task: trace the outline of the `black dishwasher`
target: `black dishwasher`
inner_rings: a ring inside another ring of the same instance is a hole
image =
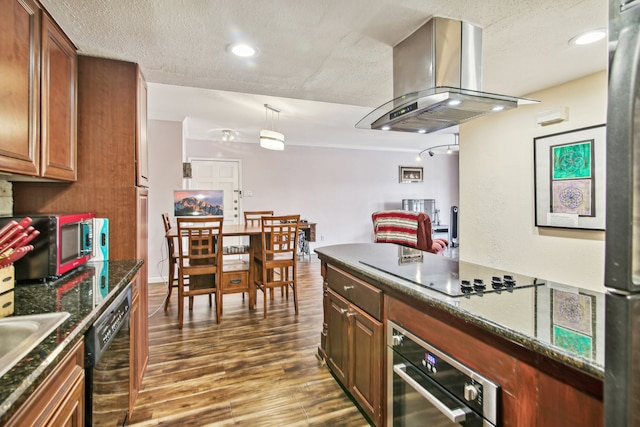
[[[131,285],[129,284],[126,288],[96,321],[88,331],[85,337],[85,373],[86,377],[85,426],[125,426],[128,420],[130,385],[130,329]]]

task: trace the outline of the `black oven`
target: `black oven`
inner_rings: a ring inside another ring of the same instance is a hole
[[[500,389],[498,385],[479,374],[392,322],[388,320],[387,339],[387,385],[387,425],[397,427],[426,426],[442,427],[449,426],[474,426],[491,427],[499,425],[499,407]]]
[[[130,386],[130,325],[131,285],[129,285],[107,309],[88,331],[85,337],[85,371],[86,377],[85,426],[124,426],[128,422]]]

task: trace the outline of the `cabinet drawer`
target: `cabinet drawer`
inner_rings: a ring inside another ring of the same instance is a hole
[[[383,294],[381,290],[347,273],[337,269],[329,265],[326,272],[327,283],[330,288],[364,311],[378,320],[382,320],[382,302]]]
[[[235,271],[223,272],[221,280],[221,285],[223,294],[231,293],[248,292],[249,277],[249,273],[248,269],[243,271]]]

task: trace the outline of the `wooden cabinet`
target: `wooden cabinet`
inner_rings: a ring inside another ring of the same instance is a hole
[[[581,372],[548,359],[541,353],[527,351],[516,343],[500,338],[486,330],[479,328],[436,308],[387,297],[385,304],[388,319],[400,324],[414,334],[501,386],[501,425],[508,426],[603,426],[602,381]]]
[[[48,426],[52,427],[67,426],[84,426],[84,406],[85,390],[84,367],[84,348],[83,341],[79,341],[71,351],[49,375],[34,393],[28,399],[7,423],[7,427],[32,426]]]
[[[325,321],[327,329],[327,335],[325,353],[326,351],[326,362],[329,367],[337,378],[343,385],[348,386],[349,352],[349,320],[346,316],[349,309],[349,303],[343,298],[330,289],[327,289],[327,303],[328,309]]]
[[[0,64],[4,77],[0,83],[0,114],[3,124],[3,132],[0,138],[0,171],[11,174],[26,175],[32,177],[71,181],[76,180],[76,123],[77,55],[73,44],[44,11],[33,0],[0,0],[0,51],[13,53],[0,57]]]
[[[135,343],[136,345],[136,373],[133,377],[136,381],[136,390],[140,389],[142,383],[142,379],[147,366],[149,357],[148,318],[148,288],[147,284],[148,272],[148,249],[146,243],[148,241],[148,189],[137,187],[137,194],[138,204],[136,222],[138,223],[137,232],[137,242],[145,242],[145,244],[137,244],[137,258],[145,260],[136,278],[137,286],[139,290],[138,315],[138,320]]]
[[[135,154],[136,176],[136,186],[149,187],[149,179],[147,129],[147,85],[139,66],[137,72],[137,95],[136,104],[137,110],[136,115],[137,119],[136,128],[136,149]]]
[[[138,185],[136,166],[136,155],[139,138],[146,139],[145,128],[139,124],[147,120],[138,116],[140,95],[147,92],[138,90],[143,81],[137,64],[109,59],[78,56],[78,128],[77,163],[78,179],[71,183],[41,182],[13,182],[14,214],[48,212],[95,212],[97,217],[109,218],[109,260],[143,259],[144,263],[137,275],[139,291],[138,314],[139,320],[136,342],[138,354],[137,365],[137,386],[139,386],[148,360],[147,290],[148,270],[147,262],[148,220],[148,189]]]
[[[108,217],[110,230],[109,255],[111,260],[142,258],[146,260],[146,237],[147,215],[139,214],[141,189],[136,184],[135,153],[138,135],[137,120],[137,98],[139,79],[138,64],[110,59],[78,56],[78,180],[72,183],[14,182],[14,213],[19,214],[27,212],[95,212],[97,217]],[[141,288],[146,288],[146,276],[141,275]]]
[[[137,396],[141,388],[142,378],[146,365],[146,360],[149,352],[144,349],[144,340],[142,335],[145,334],[144,327],[146,320],[141,317],[141,297],[138,277],[136,276],[132,282],[132,297],[130,315],[130,383],[129,406],[129,414],[132,414]]]
[[[383,371],[385,352],[383,321],[393,321],[500,386],[499,424],[503,426],[554,426],[580,425],[603,426],[603,385],[602,380],[552,359],[542,351],[534,351],[516,342],[493,333],[491,328],[462,319],[452,311],[444,310],[392,287],[372,281],[368,283],[356,277],[357,271],[332,266],[321,256],[321,268],[324,281],[324,320],[319,353],[336,378],[359,405],[363,412],[377,425],[384,425],[384,407],[386,397]]]
[[[41,139],[41,166],[40,173],[42,177],[62,180],[75,181],[77,177],[76,171],[77,145],[77,104],[76,100],[77,80],[77,55],[73,44],[45,12],[42,19],[42,36],[41,121],[40,131]]]
[[[0,52],[3,52],[0,61],[3,76],[0,80],[0,114],[3,130],[0,140],[0,170],[10,173],[16,173],[35,176],[39,174],[40,136],[39,128],[40,118],[40,76],[41,18],[40,9],[34,0],[0,0]],[[5,54],[11,51],[11,55]]]
[[[320,353],[325,355],[327,365],[375,425],[382,425],[383,415],[382,405],[383,399],[383,353],[382,292],[366,283],[350,275],[331,266],[327,266],[325,270],[325,320],[323,333],[327,335],[323,341],[325,346]]]

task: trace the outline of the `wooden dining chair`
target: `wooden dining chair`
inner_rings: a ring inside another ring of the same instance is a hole
[[[178,280],[176,276],[176,267],[178,264],[178,254],[175,247],[175,238],[167,235],[172,228],[169,215],[168,213],[162,213],[162,219],[165,231],[165,235],[167,243],[168,255],[168,266],[167,295],[165,302],[164,311],[168,309],[173,288],[177,288],[178,284]]]
[[[261,224],[261,216],[273,216],[275,211],[245,211],[244,216],[245,226],[257,226]]]
[[[261,217],[261,234],[262,240],[260,253],[254,259],[254,280],[256,288],[263,292],[264,300],[264,318],[267,318],[267,290],[271,291],[275,288],[291,288],[293,294],[295,313],[298,314],[298,300],[296,275],[297,265],[297,251],[300,215],[286,215],[282,216]]]
[[[275,211],[244,211],[245,226],[261,226],[261,218],[264,216],[273,216]],[[281,296],[288,296],[288,286],[281,286]],[[274,297],[274,292],[273,287],[270,291],[270,298],[273,299]]]
[[[211,306],[211,294],[215,295],[216,321],[220,323],[222,311],[222,293],[220,287],[222,272],[223,251],[222,246],[222,237],[223,217],[193,217],[193,218],[177,218],[178,244],[178,294],[179,298],[178,305],[178,326],[181,330],[183,325],[184,298],[189,296],[189,311],[193,310],[193,296],[209,294],[209,305]]]

